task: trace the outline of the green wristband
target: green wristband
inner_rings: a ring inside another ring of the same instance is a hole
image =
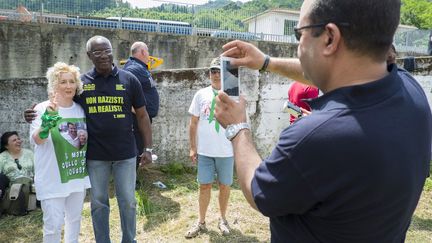
[[[42,128],[41,126],[41,131],[39,133],[39,138],[44,139],[48,138],[49,133],[50,129],[51,128],[46,127]]]

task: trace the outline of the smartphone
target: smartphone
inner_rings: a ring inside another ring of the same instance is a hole
[[[240,85],[239,68],[231,65],[231,58],[221,56],[221,89],[232,98],[236,100],[238,100],[240,93]]]
[[[294,116],[295,117],[301,117],[303,113],[302,112],[300,107],[299,107],[287,100],[284,104],[284,106],[283,111],[289,113],[289,114]]]

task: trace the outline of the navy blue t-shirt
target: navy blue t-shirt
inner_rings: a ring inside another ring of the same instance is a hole
[[[429,168],[432,131],[431,111],[422,88],[408,73],[397,69],[396,65],[390,65],[391,73],[380,80],[366,84],[340,88],[330,92],[310,102],[312,114],[300,119],[281,133],[280,140],[270,156],[257,168],[252,184],[252,190],[255,202],[259,210],[270,219],[271,237],[273,242],[403,242],[413,213],[418,202]]]
[[[96,160],[106,160],[110,161],[128,159],[137,155],[133,133],[132,124],[132,106],[136,109],[145,106],[146,102],[139,82],[135,76],[114,66],[112,73],[106,78],[99,74],[94,69],[81,76],[83,83],[83,93],[75,100],[82,106],[85,111],[89,137],[88,142],[87,159]]]
[[[124,70],[128,71],[135,75],[140,82],[147,102],[146,108],[150,118],[153,118],[157,116],[159,108],[159,96],[158,92],[156,88],[156,84],[147,68],[147,66],[142,62],[134,57],[130,57],[124,66]]]

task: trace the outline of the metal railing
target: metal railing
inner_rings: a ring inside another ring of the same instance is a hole
[[[165,3],[157,9],[144,9],[132,8],[126,3],[116,0],[94,0],[90,1],[68,0],[0,0],[0,20],[28,21],[55,24],[62,24],[97,28],[122,29],[149,32],[156,32],[185,35],[209,36],[216,38],[242,39],[252,41],[267,41],[293,43],[298,43],[291,31],[285,35],[278,35],[270,33],[248,32],[248,25],[243,20],[249,17],[258,15],[262,10],[252,10],[248,11],[238,10],[228,10],[236,11],[236,16],[244,19],[236,21],[227,15],[228,8],[235,9],[231,4],[216,9],[204,9],[200,6],[186,3],[180,3],[176,0],[146,0],[142,3]],[[426,54],[429,31],[423,30],[411,30],[409,31],[398,31],[395,36],[394,43],[398,52],[418,54]],[[113,17],[114,13],[118,14],[119,8],[123,18],[134,16],[147,19],[153,19],[162,23],[132,23],[121,19],[109,21],[108,17]],[[168,26],[160,21],[164,20],[179,21],[189,23],[189,26],[172,25]],[[25,6],[29,12],[25,13],[17,13],[16,7],[20,5]],[[262,28],[270,30],[270,26]],[[169,10],[165,9],[170,6]]]
[[[268,41],[279,42],[296,43],[295,37],[292,35],[278,35],[259,33],[255,34],[255,33],[216,29],[210,28],[199,28],[177,24],[165,23],[167,21],[148,21],[134,22],[126,21],[121,18],[114,20],[100,18],[78,17],[70,17],[65,15],[53,14],[47,14],[41,15],[40,13],[34,12],[27,14],[23,14],[7,11],[0,10],[0,20],[9,20],[25,22],[34,22],[52,24],[60,24],[78,26],[82,26],[94,28],[115,29],[122,29],[138,31],[167,33],[171,34],[207,36],[216,38],[239,39],[251,41]]]
[[[94,0],[90,1],[86,0],[53,0],[49,1],[45,0],[0,0],[0,9],[16,10],[19,6],[23,6],[31,12],[37,12],[51,14],[65,14],[69,15],[90,16],[94,13],[102,10],[107,8],[111,8],[119,6],[128,6],[127,4],[114,0]]]

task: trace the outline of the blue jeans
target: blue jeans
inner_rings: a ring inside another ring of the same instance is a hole
[[[113,174],[116,194],[121,219],[122,239],[121,243],[128,243],[135,242],[136,230],[136,201],[135,194],[136,172],[135,168],[136,158],[134,157],[129,159],[117,161],[109,161],[87,160],[88,171],[91,184],[90,194],[91,198],[91,210],[92,220],[95,237],[97,243],[110,243],[109,220],[110,207],[109,202],[109,184],[111,172]]]

